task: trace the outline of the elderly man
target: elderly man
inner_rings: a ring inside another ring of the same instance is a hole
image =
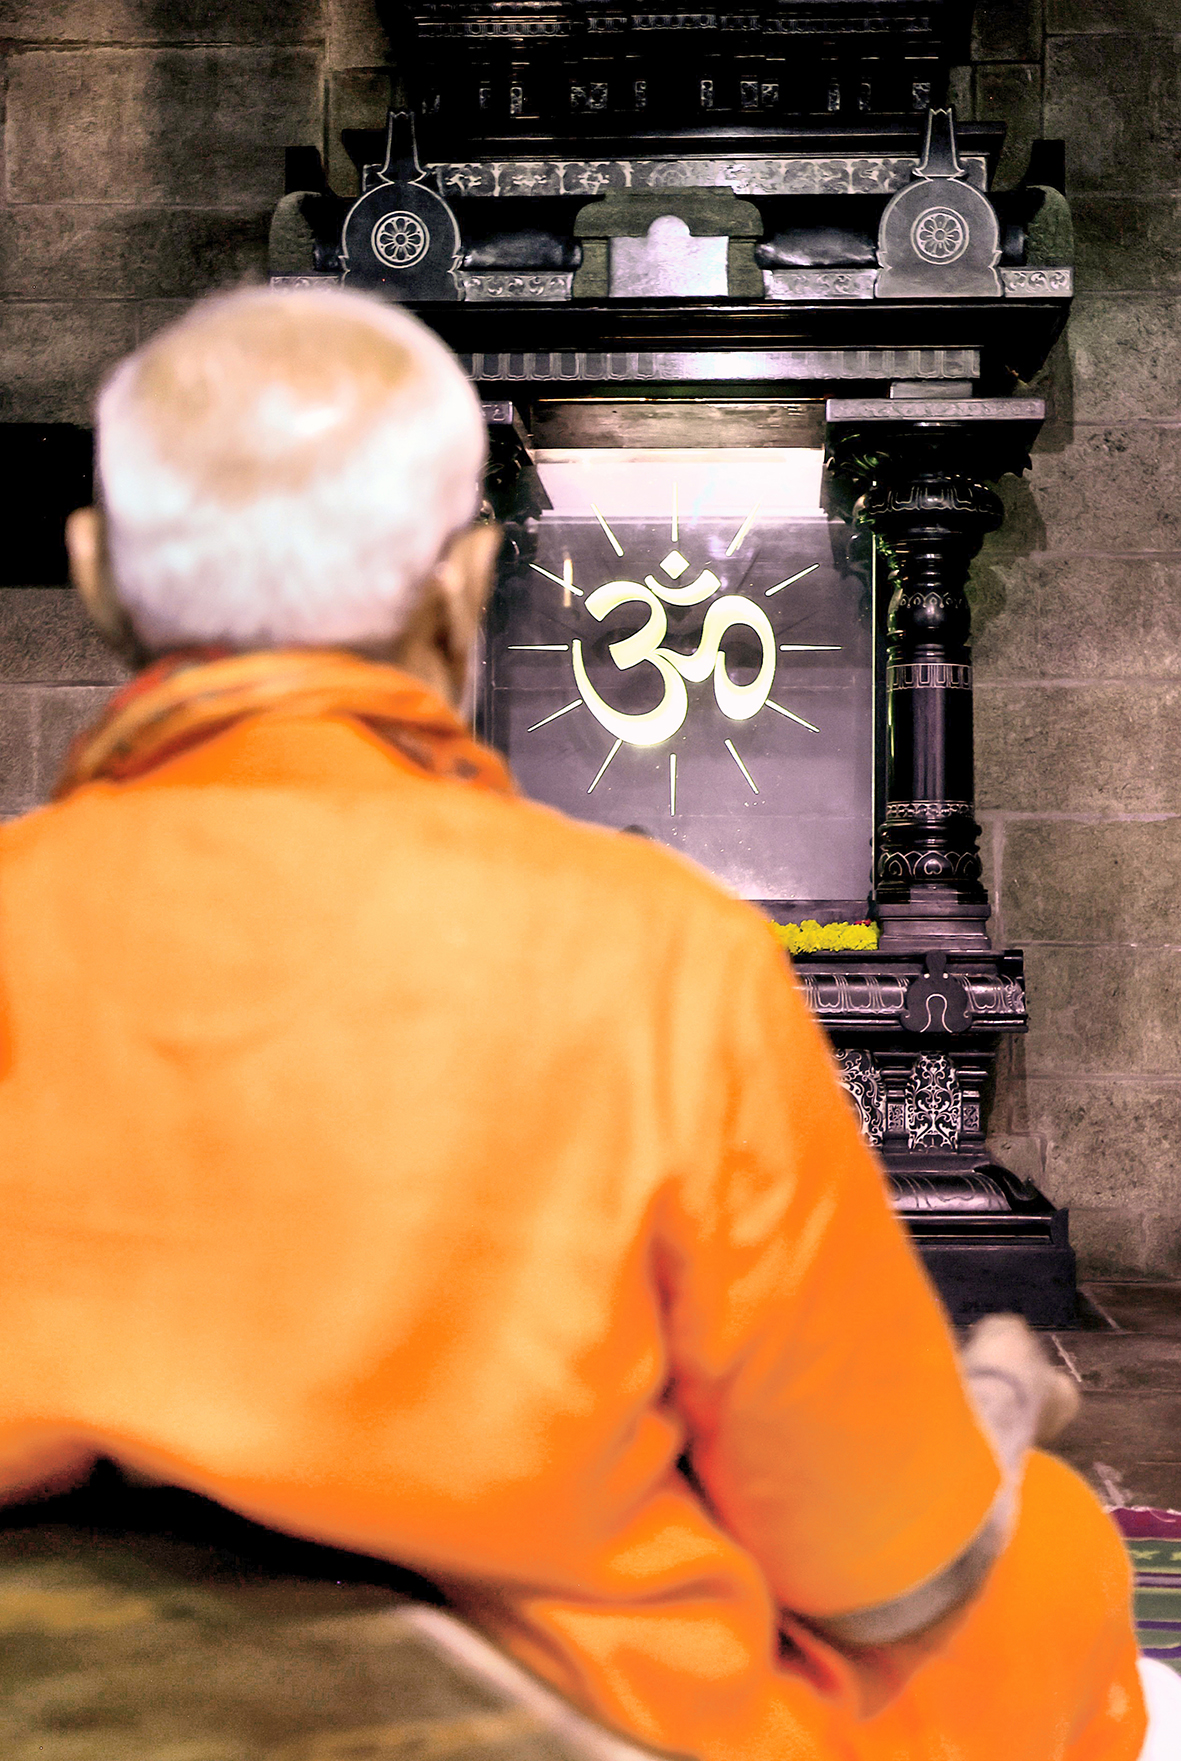
[[[498,537],[475,517],[485,442],[476,398],[444,348],[408,315],[349,294],[255,292],[201,306],[118,368],[98,404],[102,511],[76,514],[69,533],[76,582],[107,635],[150,664],[75,747],[53,805],[0,833],[3,1015],[0,1109],[5,1226],[0,1373],[0,1485],[8,1495],[62,1481],[99,1452],[287,1530],[391,1558],[435,1579],[456,1611],[595,1720],[636,1743],[716,1761],[1135,1761],[1146,1732],[1120,1541],[1079,1479],[1028,1445],[1063,1416],[1062,1389],[1019,1324],[986,1325],[960,1368],[948,1329],[839,1090],[826,1047],[759,915],[653,844],[577,824],[527,802],[456,716]]]

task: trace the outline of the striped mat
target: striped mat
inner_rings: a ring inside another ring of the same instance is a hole
[[[1181,1512],[1140,1507],[1117,1507],[1109,1511],[1125,1539],[1135,1574],[1134,1607],[1139,1646],[1145,1655],[1160,1660],[1181,1672]]]

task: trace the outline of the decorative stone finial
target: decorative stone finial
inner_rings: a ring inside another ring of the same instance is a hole
[[[878,238],[879,269],[875,298],[998,298],[1004,292],[996,268],[1000,255],[1000,235],[996,214],[987,197],[966,182],[966,170],[956,154],[953,113],[950,109],[929,111],[923,159],[915,169],[913,182],[890,200],[883,213]]]

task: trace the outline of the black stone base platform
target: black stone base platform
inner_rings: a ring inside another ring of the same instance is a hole
[[[1033,1326],[1061,1328],[1076,1326],[1075,1257],[1068,1240],[1068,1216],[1038,1190],[991,1161],[985,1143],[988,1096],[999,1038],[1026,1030],[1023,964],[1019,950],[891,952],[801,956],[794,962],[810,1004],[833,1040],[842,1077],[866,1136],[885,1160],[897,1213],[909,1228],[954,1322],[961,1326],[992,1312],[1020,1312]]]

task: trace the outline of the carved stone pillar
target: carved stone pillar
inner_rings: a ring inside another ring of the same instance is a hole
[[[1022,959],[1018,950],[993,950],[984,931],[990,908],[981,880],[974,805],[970,616],[965,587],[969,566],[985,535],[1000,524],[1004,509],[991,484],[1006,472],[1022,470],[1044,409],[1033,399],[838,400],[828,403],[831,465],[846,511],[872,532],[890,587],[888,608],[879,621],[885,691],[885,772],[879,800],[874,896],[883,936],[874,953],[797,959],[811,1005],[834,1039],[848,1090],[867,1134],[886,1162],[894,1206],[909,1227],[951,1312],[960,1322],[997,1309],[1013,1309],[1042,1326],[1072,1325],[1075,1311],[1074,1260],[1064,1211],[990,1159],[985,1145],[987,1088],[999,1037],[1026,1031]]]
[[[969,608],[965,590],[969,567],[986,534],[1002,524],[1003,504],[987,480],[1023,468],[1044,409],[1036,400],[980,400],[945,402],[831,400],[832,467],[859,491],[853,517],[873,532],[891,584],[886,636],[887,749],[885,799],[881,803],[875,870],[875,894],[884,950],[987,951],[988,898],[982,885],[974,815],[973,706]]]

